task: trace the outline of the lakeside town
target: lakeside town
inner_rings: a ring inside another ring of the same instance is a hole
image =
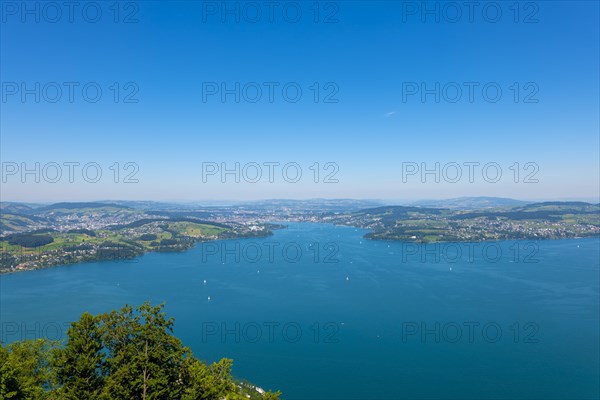
[[[0,273],[13,272],[83,262],[106,260],[129,262],[147,252],[171,252],[186,251],[200,242],[227,239],[267,237],[288,222],[328,223],[369,229],[364,238],[376,240],[395,240],[419,243],[509,240],[541,240],[600,236],[600,205],[580,202],[553,202],[529,204],[521,206],[478,209],[453,209],[413,206],[382,206],[362,209],[364,202],[337,204],[327,203],[319,207],[319,202],[274,201],[257,204],[218,206],[140,207],[109,203],[62,203],[37,207],[14,203],[3,203],[1,216],[0,255]]]
[[[505,240],[539,240],[587,237],[600,235],[600,206],[586,203],[540,203],[513,209],[470,211],[441,209],[437,208],[397,207],[382,207],[349,214],[324,216],[322,220],[326,222],[362,227],[371,231],[365,238],[388,240],[400,240],[427,243],[432,242],[451,242]]]

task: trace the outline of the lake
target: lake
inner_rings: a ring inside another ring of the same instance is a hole
[[[596,238],[543,241],[510,241],[490,243],[419,245],[363,239],[365,230],[321,224],[293,223],[267,238],[203,243],[184,253],[150,253],[131,261],[103,261],[0,276],[0,306],[1,340],[7,342],[32,337],[64,338],[67,324],[85,311],[97,313],[149,300],[155,303],[166,302],[167,313],[175,319],[175,332],[202,360],[215,361],[224,356],[234,359],[234,374],[262,387],[282,390],[286,399],[523,399],[598,398],[600,394],[600,240]]]

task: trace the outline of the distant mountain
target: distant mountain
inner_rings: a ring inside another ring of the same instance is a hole
[[[363,209],[352,214],[357,215],[361,215],[376,216],[391,215],[399,217],[405,216],[412,212],[424,213],[433,214],[438,214],[443,210],[436,208],[431,207],[424,208],[426,207],[406,206],[382,206],[373,208]]]
[[[523,206],[529,204],[529,202],[509,198],[493,197],[461,197],[457,198],[440,200],[423,200],[410,204],[411,206],[415,206],[437,208],[443,208],[460,210],[461,209],[474,209],[497,208]]]
[[[9,202],[0,202],[0,213],[22,214],[26,213],[31,210],[32,210],[33,207],[23,203]]]
[[[349,214],[354,218],[379,221],[385,225],[393,225],[396,221],[410,218],[416,214],[425,215],[439,215],[444,211],[443,209],[419,207],[403,206],[382,206],[380,207],[364,209]]]
[[[3,211],[0,214],[0,235],[4,235],[17,232],[29,231],[43,225],[46,221],[45,219],[33,216],[21,215],[19,214],[7,213]]]
[[[331,211],[339,211],[343,212],[354,211],[372,207],[382,206],[384,203],[380,201],[372,200],[338,199],[307,199],[301,200],[279,199],[268,200],[244,203],[241,205],[256,209],[279,208],[288,208],[296,210],[324,212]]]
[[[593,204],[579,201],[559,202],[554,201],[552,202],[544,202],[528,204],[524,206],[515,208],[514,210],[530,212],[563,212],[586,213],[597,213],[600,209],[600,204]]]
[[[358,210],[371,207],[381,206],[385,202],[372,200],[338,199],[266,199],[268,200],[246,201],[201,201],[179,202],[140,201],[109,200],[96,202],[96,204],[106,204],[122,206],[140,210],[151,211],[151,213],[174,212],[183,212],[187,210],[213,210],[220,209],[225,210],[235,208],[242,208],[256,210],[289,208],[296,210],[313,211],[330,210],[334,209],[342,211],[354,210]]]
[[[185,203],[157,202],[159,201],[141,201],[119,200],[104,200],[96,202],[107,205],[119,206],[141,210],[170,210],[186,208],[190,208],[191,206]]]
[[[58,212],[62,211],[67,212],[72,212],[77,210],[92,209],[116,209],[131,210],[131,208],[123,205],[113,204],[109,203],[91,202],[60,202],[62,203],[57,203],[46,206],[33,210],[37,213],[48,212],[54,211]]]

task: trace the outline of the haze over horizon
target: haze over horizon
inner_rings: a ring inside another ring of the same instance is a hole
[[[431,202],[438,202],[440,203],[453,201],[487,199],[504,200],[527,203],[550,202],[584,202],[592,204],[600,203],[600,198],[583,197],[579,198],[535,198],[529,199],[501,197],[477,196],[464,196],[455,198],[439,198],[395,199],[359,198],[340,198],[336,197],[328,198],[261,198],[244,200],[226,199],[196,199],[192,200],[170,199],[156,200],[158,199],[99,199],[95,198],[78,200],[48,200],[26,201],[2,199],[1,203],[44,204],[88,202],[90,203],[133,202],[141,202],[190,205],[196,204],[204,206],[215,205],[240,205],[265,202],[278,202],[282,201],[299,202],[305,202],[309,201],[318,202],[339,201],[370,202],[388,205],[407,205]]]

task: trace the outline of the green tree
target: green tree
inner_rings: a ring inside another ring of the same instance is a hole
[[[41,339],[17,342],[7,346],[0,346],[0,400],[201,400],[238,400],[255,399],[278,400],[280,393],[269,392],[261,396],[252,385],[234,382],[231,373],[233,361],[225,358],[209,366],[193,357],[190,350],[177,338],[173,336],[173,319],[167,318],[162,305],[156,306],[146,303],[136,308],[127,305],[120,310],[95,316],[85,312],[77,322],[72,323],[67,333],[69,341],[61,348],[56,343]]]
[[[182,400],[217,400],[224,399],[236,390],[231,374],[231,369],[233,361],[225,358],[209,366],[202,362],[194,358],[190,358],[187,363],[187,368],[188,376],[187,383]]]
[[[0,399],[7,399],[20,398],[16,395],[20,392],[20,387],[16,371],[15,366],[12,362],[9,362],[9,350],[2,345],[0,348]]]
[[[224,396],[235,389],[232,378],[231,371],[233,364],[233,360],[224,358],[219,361],[219,362],[211,364],[208,369],[210,374],[212,377],[212,385],[214,389],[218,392],[219,396]]]
[[[49,390],[52,389],[53,381],[53,371],[50,364],[52,350],[55,343],[41,339],[17,342],[11,344],[7,347],[2,347],[0,354],[0,399],[23,400],[32,400],[45,399],[49,398]]]
[[[282,395],[281,391],[274,392],[268,391],[270,392],[266,392],[263,396],[263,400],[279,400],[281,393]]]
[[[79,321],[73,323],[67,332],[68,342],[64,348],[55,350],[55,366],[58,384],[61,385],[60,392],[60,398],[67,400],[87,399],[92,400],[98,399],[103,386],[103,359],[101,335],[98,325],[98,318],[88,313],[83,313]]]
[[[212,390],[211,384],[213,379],[209,372],[207,365],[194,358],[189,358],[186,362],[186,370],[187,374],[186,379],[186,387],[182,396],[182,400],[216,400],[219,398],[216,390]]]
[[[101,315],[103,343],[107,353],[106,364],[106,379],[103,393],[104,397],[116,400],[140,399],[144,400],[163,399],[179,399],[184,391],[185,359],[189,351],[182,344],[180,340],[172,335],[173,327],[173,319],[167,319],[162,305],[152,307],[149,303],[145,303],[134,311],[131,306],[126,306],[119,311]]]

